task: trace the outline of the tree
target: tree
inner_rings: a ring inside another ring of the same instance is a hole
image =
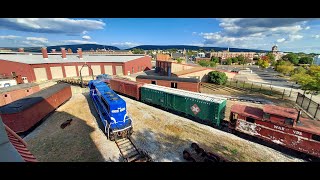
[[[210,61],[213,62],[218,63],[219,62],[219,58],[214,56],[212,56]]]
[[[228,65],[231,65],[232,63],[232,58],[228,58],[226,61],[227,66]]]
[[[233,57],[232,59],[232,63],[238,63],[238,58],[237,57]]]
[[[261,59],[257,61],[257,65],[262,68],[264,69],[265,68],[269,67],[269,64],[267,60],[263,60]]]
[[[266,56],[269,58],[270,62],[275,61],[275,58],[274,53],[273,55],[270,51]]]
[[[299,60],[299,64],[312,64],[313,62],[313,58],[311,57],[304,56],[306,57],[301,57]]]
[[[133,54],[144,54],[144,50],[143,49],[139,49],[135,48],[131,50]]]
[[[243,55],[241,55],[237,56],[237,57],[239,64],[240,64],[244,65],[245,63],[245,59]]]
[[[209,64],[210,67],[215,67],[216,66],[216,62],[212,62],[212,60]]]
[[[208,79],[209,83],[213,83],[217,84],[222,85],[226,84],[228,78],[226,74],[223,72],[216,71],[212,71],[208,73]]]
[[[177,61],[178,63],[182,63],[183,59],[182,58],[178,58]]]
[[[289,75],[292,71],[293,73],[294,68],[293,64],[289,62],[285,62],[285,63],[281,65],[277,65],[276,67],[276,71],[277,71],[285,75]]]
[[[307,72],[307,70],[301,66],[300,66],[296,68],[295,68],[293,72],[293,74],[303,74]]]
[[[209,61],[204,60],[200,60],[198,63],[200,66],[207,67],[210,65]]]
[[[290,53],[282,57],[283,60],[285,60],[289,61],[295,65],[297,65],[299,63],[299,59],[297,55],[293,53]]]

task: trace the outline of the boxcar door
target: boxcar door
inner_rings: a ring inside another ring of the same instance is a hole
[[[170,109],[175,109],[174,105],[175,103],[174,102],[174,98],[175,96],[171,94],[167,94],[167,101],[166,99],[167,103],[167,107]]]

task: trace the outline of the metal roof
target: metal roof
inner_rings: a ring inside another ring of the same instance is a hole
[[[42,54],[30,54],[32,55],[26,54],[6,54],[0,53],[0,60],[4,60],[22,63],[29,64],[33,64],[54,63],[58,63],[79,62],[120,62],[120,63],[129,61],[143,57],[145,56],[143,55],[87,55],[83,54],[83,58],[79,60],[78,54],[67,55],[65,59],[61,58],[61,54],[57,55],[51,55],[49,54],[47,59],[43,58]]]
[[[69,84],[65,83],[59,83],[52,86],[37,92],[25,97],[10,103],[6,105],[0,107],[0,114],[11,114],[20,112],[24,110],[33,106],[33,105],[38,103],[42,101],[51,96],[57,92],[60,91],[66,87],[70,86]]]
[[[35,83],[27,83],[25,84],[20,84],[7,87],[0,88],[0,95],[1,93],[10,92],[16,90],[29,88],[39,85]]]
[[[181,96],[193,98],[210,102],[219,103],[219,104],[227,100],[226,99],[226,98],[215,97],[206,95],[204,94],[188,91],[179,89],[164,87],[165,86],[161,86],[150,84],[146,84],[141,87],[147,88],[164,92]]]
[[[139,75],[135,78],[138,79],[144,79],[159,80],[173,81],[182,82],[188,82],[199,83],[200,81],[199,79],[191,78],[181,78],[173,77],[161,76],[157,76],[143,75]]]

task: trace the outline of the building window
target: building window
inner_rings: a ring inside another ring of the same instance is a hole
[[[130,73],[134,73],[134,67],[132,67],[132,72]]]
[[[312,137],[312,139],[320,142],[320,136],[318,135],[313,134]]]
[[[16,72],[11,72],[13,77],[16,77]]]
[[[144,71],[144,66],[142,66],[141,69],[141,71]]]
[[[171,88],[177,88],[177,83],[175,82],[171,82]]]
[[[156,81],[151,81],[151,85],[152,84],[156,85]]]

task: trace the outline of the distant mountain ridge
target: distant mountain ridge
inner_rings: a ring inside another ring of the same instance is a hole
[[[61,51],[60,47],[61,48],[62,47],[66,48],[66,50],[70,48],[74,54],[75,53],[76,53],[78,48],[82,48],[82,51],[87,51],[92,49],[96,50],[97,48],[101,49],[106,48],[104,49],[116,50],[120,50],[118,47],[105,45],[91,44],[75,44],[73,45],[63,45],[51,46],[47,46],[47,51],[50,52],[51,52],[52,49],[56,49],[56,51]],[[27,52],[41,52],[41,47],[24,47],[24,51]],[[3,47],[6,49],[10,49],[14,51],[18,51],[18,47],[7,47],[9,48]]]
[[[145,50],[155,50],[160,49],[158,50],[176,49],[180,49],[197,50],[202,49],[208,51],[214,49],[214,51],[223,51],[229,49],[226,47],[202,47],[198,46],[182,45],[141,45],[135,47],[124,49],[127,50],[131,50],[135,48],[137,48]],[[67,48],[65,49],[71,48],[72,52],[76,53],[77,52],[77,48],[82,48],[83,51],[87,51],[92,49],[96,50],[97,48],[101,49],[106,48],[104,49],[116,50],[120,50],[120,48],[113,46],[106,45],[92,44],[76,44],[72,45],[66,45],[48,46],[47,49],[49,53],[52,49],[56,49],[56,51],[60,51],[61,46],[62,47]],[[231,52],[270,52],[266,50],[247,49],[239,48],[229,48],[230,53]],[[27,52],[41,52],[41,47],[24,47],[24,51]],[[14,51],[18,51],[18,47],[4,47],[2,48],[9,49]]]
[[[145,50],[155,50],[160,49],[158,50],[175,49],[180,49],[197,50],[202,49],[208,51],[214,49],[214,51],[223,51],[228,49],[227,47],[202,47],[198,46],[182,45],[141,45],[134,47],[126,49],[129,50],[136,48],[137,48]],[[231,52],[270,52],[267,50],[260,50],[252,49],[234,48],[229,48],[230,53]]]

